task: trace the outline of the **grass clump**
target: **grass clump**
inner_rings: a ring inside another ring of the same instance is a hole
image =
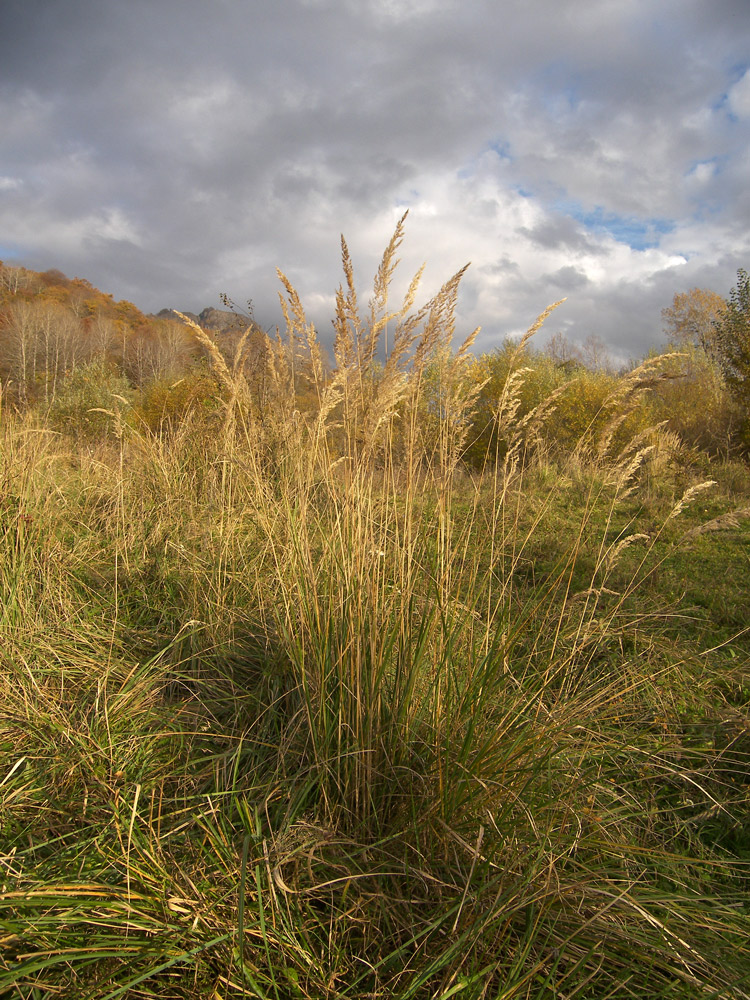
[[[475,998],[742,997],[750,995],[748,879],[748,644],[741,599],[749,483],[743,471],[719,469],[711,487],[657,463],[666,432],[624,423],[668,363],[654,359],[613,385],[573,447],[553,453],[545,437],[562,389],[521,411],[525,338],[494,401],[485,459],[465,464],[486,375],[470,354],[474,333],[454,352],[454,312],[461,271],[424,307],[414,312],[419,274],[395,309],[388,294],[403,233],[402,219],[383,257],[367,312],[359,307],[348,248],[342,243],[345,283],[337,294],[335,368],[330,371],[292,283],[281,274],[288,336],[264,344],[262,373],[246,374],[241,339],[233,363],[190,321],[220,387],[211,421],[185,418],[166,434],[133,421],[84,450],[21,417],[3,417],[2,642],[0,820],[0,988],[24,997],[330,997]],[[698,602],[705,555],[717,537],[738,578],[720,622],[711,602]]]

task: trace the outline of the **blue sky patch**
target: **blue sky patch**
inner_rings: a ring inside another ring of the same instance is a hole
[[[12,262],[20,257],[19,249],[5,244],[0,244],[0,260],[8,264],[12,264]]]
[[[635,250],[643,250],[658,246],[662,236],[672,231],[675,227],[674,221],[668,219],[655,217],[645,219],[634,216],[625,216],[605,211],[600,205],[587,211],[578,202],[567,200],[555,202],[554,209],[577,220],[588,230],[598,235],[607,235]]]

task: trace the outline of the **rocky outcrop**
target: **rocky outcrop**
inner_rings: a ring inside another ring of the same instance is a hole
[[[206,306],[199,314],[181,310],[185,316],[191,319],[204,329],[221,334],[233,332],[244,332],[250,322],[247,318],[228,310],[222,310]],[[172,319],[176,318],[172,309],[162,309],[156,314],[159,319]]]

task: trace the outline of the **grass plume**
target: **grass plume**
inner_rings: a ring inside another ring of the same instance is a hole
[[[291,282],[280,272],[286,334],[266,339],[258,370],[248,373],[240,345],[231,364],[209,335],[186,319],[222,386],[218,420],[193,418],[167,438],[133,423],[95,449],[77,448],[29,418],[2,413],[0,575],[2,589],[0,715],[0,990],[31,1000],[64,997],[444,998],[748,998],[748,651],[740,584],[701,617],[721,559],[739,560],[747,539],[744,507],[722,482],[675,482],[649,472],[661,431],[623,441],[617,416],[662,370],[651,361],[606,402],[607,422],[585,430],[580,447],[555,465],[543,448],[545,429],[563,389],[520,416],[525,346],[554,306],[542,313],[521,344],[493,409],[496,449],[479,471],[464,464],[472,415],[487,382],[471,353],[476,331],[454,348],[460,269],[426,305],[415,309],[421,270],[396,308],[388,298],[405,229],[402,217],[380,263],[368,311],[360,310],[349,249],[342,238],[343,284],[336,295],[334,370],[327,369],[317,335]],[[691,578],[703,580],[689,614],[674,592]],[[734,471],[746,497],[750,476]],[[696,500],[715,504],[707,520]]]

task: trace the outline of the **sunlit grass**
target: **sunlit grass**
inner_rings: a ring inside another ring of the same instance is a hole
[[[0,987],[22,997],[437,997],[554,998],[750,997],[748,790],[748,650],[742,596],[747,591],[747,470],[717,468],[715,487],[652,460],[643,440],[603,447],[607,434],[554,461],[543,447],[543,412],[517,420],[523,373],[510,380],[494,411],[503,445],[479,473],[461,466],[476,390],[468,348],[450,352],[458,275],[412,319],[416,282],[395,310],[386,295],[402,233],[398,228],[378,274],[370,315],[360,315],[347,248],[337,316],[336,371],[329,375],[299,300],[286,278],[289,341],[269,345],[263,394],[198,331],[224,389],[224,407],[159,437],[114,411],[117,433],[97,445],[76,447],[28,418],[2,417],[0,579],[2,589],[0,710]],[[388,323],[390,357],[376,359]],[[720,622],[711,589],[726,595]]]

